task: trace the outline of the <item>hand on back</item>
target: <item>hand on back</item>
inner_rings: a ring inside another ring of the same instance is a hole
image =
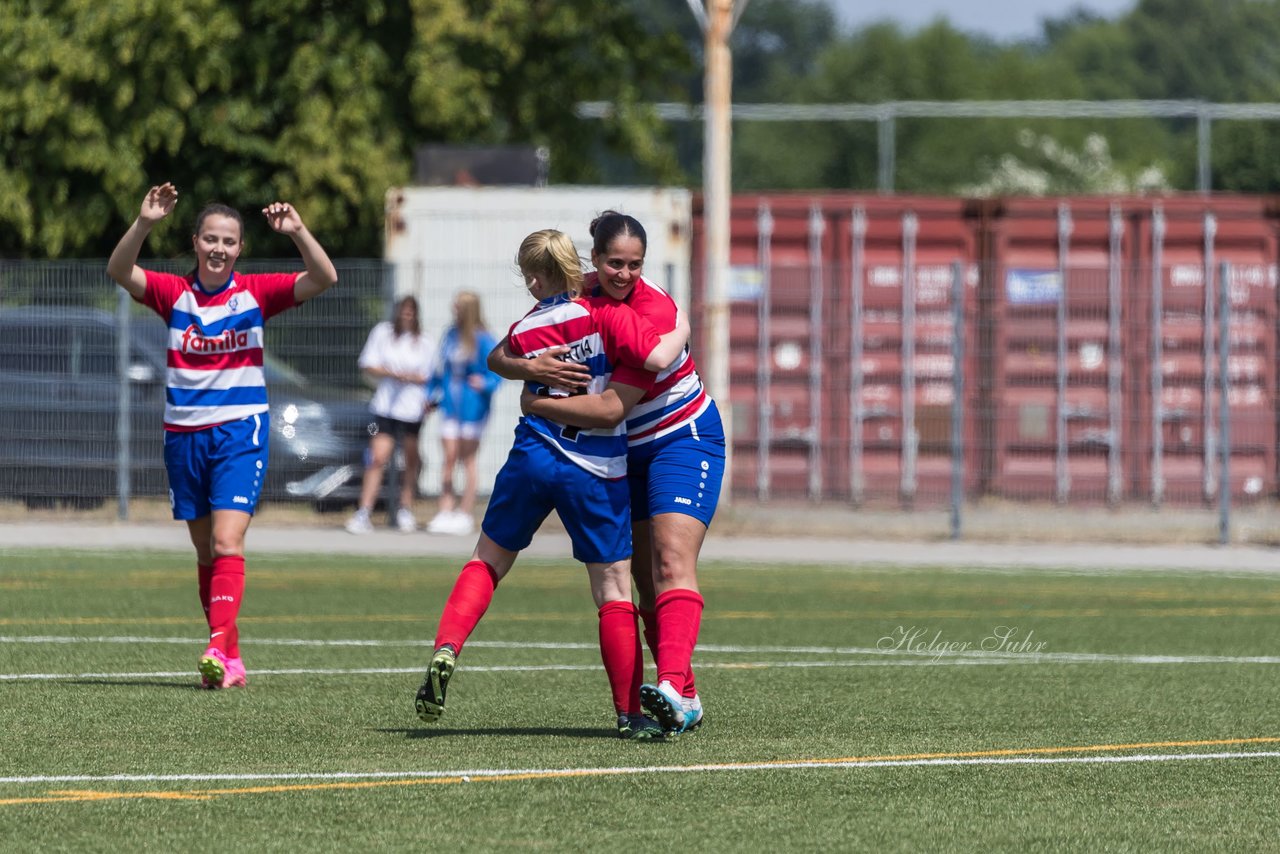
[[[568,346],[556,346],[544,351],[530,361],[529,367],[536,381],[548,386],[562,389],[572,392],[586,390],[590,377],[590,367],[581,363],[565,361],[563,357],[569,352]]]

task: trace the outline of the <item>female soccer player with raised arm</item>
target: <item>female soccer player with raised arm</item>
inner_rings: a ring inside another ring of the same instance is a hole
[[[639,593],[639,610],[657,667],[657,683],[641,686],[642,705],[671,733],[684,732],[702,725],[703,713],[691,666],[704,605],[697,584],[697,558],[718,502],[725,461],[725,437],[715,403],[706,392],[687,349],[682,349],[627,416],[628,461],[634,541],[633,574]],[[589,226],[593,241],[591,260],[597,271],[587,277],[587,291],[629,306],[652,323],[664,338],[688,339],[687,325],[671,296],[642,276],[647,244],[645,229],[634,217],[607,210]],[[588,399],[576,397],[558,400],[542,399],[530,402],[528,411],[571,425],[589,424]],[[503,377],[531,379],[548,372],[564,373],[564,367],[549,364],[549,358],[522,364],[495,350],[489,365]]]
[[[496,478],[473,555],[459,575],[441,615],[435,639],[435,651],[415,701],[418,716],[431,723],[444,712],[446,690],[464,644],[493,599],[495,588],[552,510],[557,511],[571,539],[574,558],[586,563],[593,597],[598,608],[601,652],[611,687],[620,737],[645,739],[663,735],[661,728],[641,714],[638,691],[642,672],[640,649],[630,583],[631,534],[626,475],[626,435],[621,423],[626,411],[654,380],[654,370],[674,357],[673,348],[661,346],[653,327],[628,308],[608,299],[578,297],[583,283],[582,265],[571,240],[561,232],[546,229],[529,235],[522,243],[516,260],[537,305],[512,327],[503,345],[514,358],[530,358],[552,347],[568,347],[566,358],[588,366],[590,410],[596,426],[570,427],[536,415],[520,419],[512,449]],[[535,383],[529,388],[535,395],[558,396],[565,391]]]
[[[196,268],[185,276],[155,272],[136,266],[140,249],[154,225],[174,211],[179,193],[170,182],[149,188],[137,217],[113,251],[106,271],[132,298],[160,314],[168,328],[164,454],[174,519],[185,520],[197,555],[199,595],[210,629],[208,644],[197,665],[204,688],[244,686],[247,680],[239,649],[237,619],[244,587],[244,542],[266,473],[270,430],[263,366],[263,326],[268,318],[317,296],[337,282],[337,273],[326,253],[291,204],[276,201],[261,210],[272,230],[291,237],[305,264],[305,272],[236,275],[233,268],[243,248],[243,220],[237,211],[220,203],[207,206],[198,214],[192,241],[196,257]]]

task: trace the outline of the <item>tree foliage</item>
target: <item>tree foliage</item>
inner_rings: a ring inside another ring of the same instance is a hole
[[[689,58],[679,38],[643,31],[632,7],[607,0],[383,0],[351,4],[317,0],[15,0],[0,9],[0,188],[0,254],[43,257],[104,255],[131,221],[147,185],[167,179],[180,186],[188,219],[156,230],[150,249],[174,254],[187,250],[190,219],[204,201],[219,200],[250,212],[277,198],[293,201],[335,254],[380,255],[385,191],[409,181],[414,147],[427,142],[524,143],[549,146],[555,178],[572,181],[593,178],[592,150],[615,150],[637,162],[656,181],[679,175],[665,131],[646,105],[676,93]],[[604,123],[576,118],[575,103],[593,98],[617,103],[616,117]],[[250,216],[248,239],[269,241],[268,233]]]
[[[766,79],[750,88],[759,98],[735,98],[786,103],[879,103],[902,100],[1052,100],[1179,99],[1230,102],[1280,102],[1280,3],[1275,0],[1141,0],[1131,12],[1111,20],[1077,11],[1044,23],[1042,38],[1023,43],[999,43],[965,33],[943,20],[909,33],[885,23],[825,39],[799,76],[774,67]],[[1095,172],[1098,182],[1080,187],[1098,190],[1121,183],[1140,188],[1158,171],[1175,187],[1192,189],[1196,178],[1196,130],[1194,122],[1164,120],[926,119],[895,122],[895,189],[945,194],[1004,181],[1012,163],[1029,154],[1022,140],[1050,138],[1065,151],[1086,151],[1101,138],[1107,146],[1109,168]],[[738,189],[874,189],[878,182],[878,138],[873,122],[741,123],[735,124],[734,181]],[[1217,122],[1213,129],[1214,188],[1257,192],[1280,189],[1280,127],[1271,122]],[[1076,186],[1081,176],[1060,175],[1045,186]],[[742,21],[752,21],[753,2]]]
[[[293,201],[338,256],[381,255],[384,191],[411,180],[414,148],[424,143],[541,145],[550,148],[554,183],[697,182],[701,171],[701,124],[661,122],[649,106],[654,101],[702,102],[702,34],[685,0],[243,0],[9,0],[0,11],[0,256],[52,257],[105,256],[132,217],[147,185],[172,179],[183,193],[182,216],[156,230],[148,249],[163,255],[187,252],[191,219],[202,203],[218,199],[250,213],[276,197]],[[1113,20],[1074,10],[1045,23],[1039,39],[1004,44],[967,33],[942,20],[910,33],[885,24],[842,33],[826,0],[750,0],[734,34],[735,102],[876,103],[900,100],[1196,99],[1225,102],[1280,102],[1280,0],[1145,0]],[[899,120],[895,127],[895,189],[938,194],[997,184],[1030,153],[1021,140],[1050,138],[1064,152],[1089,152],[1099,136],[1107,147],[1106,181],[1138,185],[1156,169],[1183,190],[1195,185],[1196,128],[1192,120]],[[871,122],[736,123],[734,129],[734,186],[739,189],[874,189],[879,172],[877,127]],[[1214,188],[1256,192],[1280,190],[1280,125],[1263,122],[1217,122],[1213,127]],[[616,107],[608,120],[578,119],[574,106],[581,101],[609,101]],[[276,241],[253,216],[248,218],[251,249]]]

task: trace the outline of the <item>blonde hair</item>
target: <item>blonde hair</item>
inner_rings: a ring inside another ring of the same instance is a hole
[[[480,298],[475,292],[464,290],[458,292],[455,297],[456,326],[463,349],[468,353],[474,353],[478,331],[485,328],[481,310]]]
[[[582,262],[572,241],[565,233],[552,229],[545,229],[530,234],[521,244],[517,258],[518,267],[525,276],[536,275],[542,278],[553,293],[566,292],[573,298],[580,296],[583,290],[584,275]]]

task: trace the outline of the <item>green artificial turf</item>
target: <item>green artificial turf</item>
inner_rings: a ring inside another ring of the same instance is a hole
[[[924,850],[1256,850],[1277,846],[1280,735],[1280,577],[1148,572],[1079,573],[705,564],[700,577],[707,604],[695,663],[707,717],[703,729],[657,745],[618,741],[596,641],[596,618],[581,565],[520,561],[462,655],[441,722],[419,722],[412,707],[439,613],[459,564],[439,559],[251,556],[240,630],[250,687],[218,693],[198,690],[195,663],[204,646],[193,559],[186,555],[13,551],[0,555],[0,848],[7,850],[435,850]]]

